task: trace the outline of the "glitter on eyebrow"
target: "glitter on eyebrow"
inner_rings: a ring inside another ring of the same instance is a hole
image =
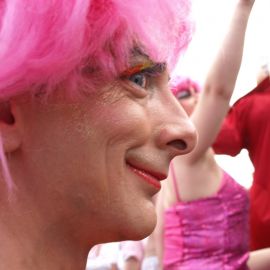
[[[148,61],[134,66],[128,69],[121,74],[121,77],[125,77],[130,76],[137,73],[141,72],[158,73],[162,73],[166,68],[166,64],[164,63],[153,63],[152,61]]]
[[[130,76],[143,70],[153,67],[155,64],[150,61],[146,61],[148,62],[141,63],[129,68],[122,73],[121,76]]]

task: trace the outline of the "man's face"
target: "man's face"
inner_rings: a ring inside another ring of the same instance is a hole
[[[21,147],[21,154],[24,159],[21,163],[24,183],[29,188],[35,204],[48,209],[47,218],[56,224],[73,227],[75,234],[85,235],[94,242],[144,238],[153,230],[156,220],[154,206],[150,198],[160,190],[160,180],[166,178],[170,161],[174,156],[187,153],[193,149],[196,140],[194,128],[176,99],[168,89],[168,74],[163,65],[149,64],[148,60],[143,57],[135,57],[131,62],[131,68],[122,74],[118,79],[95,92],[85,96],[83,100],[75,102],[68,102],[58,98],[51,98],[46,102],[37,102],[22,104],[22,116],[25,120],[24,135]]]

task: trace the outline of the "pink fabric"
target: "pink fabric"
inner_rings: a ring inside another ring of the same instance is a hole
[[[214,196],[189,202],[182,202],[180,201],[165,211],[164,262],[164,270],[220,270],[224,269],[229,270],[247,270],[248,268],[246,263],[249,255],[248,250],[248,222],[249,200],[247,191],[232,179],[228,174],[224,173],[223,183],[220,189]]]

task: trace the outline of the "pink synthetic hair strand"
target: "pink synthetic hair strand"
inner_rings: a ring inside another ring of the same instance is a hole
[[[0,0],[0,98],[4,99],[22,92],[45,87],[47,91],[54,90],[59,85],[70,91],[78,92],[78,86],[82,84],[93,90],[96,81],[107,81],[118,75],[120,71],[127,67],[131,51],[136,46],[153,60],[160,62],[168,62],[171,68],[177,62],[179,53],[185,48],[191,38],[192,26],[189,17],[190,4],[188,0],[131,0],[127,1],[119,0],[8,0]]]

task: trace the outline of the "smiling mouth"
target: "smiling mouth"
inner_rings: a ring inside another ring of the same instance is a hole
[[[136,174],[143,180],[149,184],[153,186],[157,189],[159,190],[161,189],[161,185],[160,181],[165,180],[167,176],[162,174],[146,171],[143,169],[135,167],[135,166],[128,163],[127,162],[127,166]]]

